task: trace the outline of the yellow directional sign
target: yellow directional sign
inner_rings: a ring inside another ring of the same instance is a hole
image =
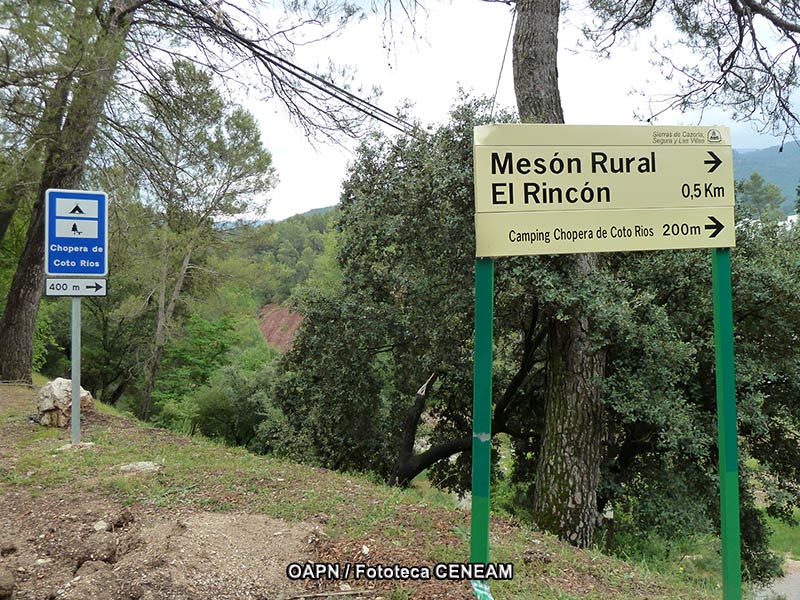
[[[658,209],[643,209],[619,211],[603,211],[589,210],[571,213],[556,212],[536,213],[485,213],[476,218],[477,255],[483,257],[591,252],[614,252],[618,251],[728,247],[735,245],[733,207],[724,207],[711,211],[704,208]]]
[[[490,256],[715,247],[735,246],[733,211],[734,191],[730,134],[725,127],[576,126],[556,125],[497,125],[475,127],[476,256]]]

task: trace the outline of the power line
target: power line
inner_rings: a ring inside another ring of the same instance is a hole
[[[496,87],[493,98],[490,113],[490,120],[493,116],[494,110],[503,71],[508,52],[509,46],[513,31],[516,17],[516,4],[512,9],[512,17],[504,51],[498,76]]]
[[[415,127],[398,116],[383,109],[284,58],[264,48],[237,32],[227,18],[223,17],[224,29],[218,22],[172,0],[157,0],[163,4],[171,7],[187,15],[194,20],[201,22],[217,31],[233,37],[237,42],[252,52],[254,57],[266,64],[279,69],[325,94],[336,99],[355,110],[403,133],[414,134]]]

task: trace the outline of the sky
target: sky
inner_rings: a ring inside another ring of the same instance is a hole
[[[468,0],[445,2],[429,0],[425,12],[418,15],[415,36],[408,26],[394,32],[392,48],[384,47],[387,37],[379,18],[374,16],[350,26],[336,38],[300,48],[294,62],[310,70],[331,60],[354,69],[356,81],[367,89],[377,86],[383,91],[377,105],[391,112],[404,101],[412,102],[414,116],[427,124],[444,123],[460,88],[477,95],[497,96],[498,106],[514,107],[514,99],[510,48],[499,78],[512,18],[511,8],[505,4]],[[655,31],[613,51],[608,60],[579,47],[582,35],[574,21],[582,16],[568,13],[559,32],[559,81],[566,124],[642,125],[635,115],[652,114],[648,98],[642,95],[642,90],[656,95],[672,89],[650,62],[649,36],[672,36],[668,23],[657,23]],[[345,140],[339,145],[321,142],[311,143],[300,129],[292,126],[283,109],[274,101],[267,103],[247,102],[261,123],[264,142],[271,154],[280,180],[271,193],[266,219],[280,220],[312,209],[336,204],[357,140]],[[763,148],[779,144],[780,139],[757,133],[752,125],[736,123],[717,110],[700,115],[675,112],[659,116],[659,125],[724,125],[730,127],[735,149]]]

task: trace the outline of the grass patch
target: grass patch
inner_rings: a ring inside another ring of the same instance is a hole
[[[654,535],[644,539],[631,540],[620,537],[620,545],[616,551],[616,555],[637,567],[640,573],[653,577],[663,577],[672,585],[688,584],[710,596],[720,593],[722,567],[719,538],[709,534],[705,534],[677,541],[671,540],[670,548],[667,552],[667,542]]]
[[[34,372],[32,375],[32,383],[34,387],[39,388],[50,382],[51,380],[45,376]]]
[[[422,503],[431,504],[451,508],[457,508],[460,499],[454,494],[441,491],[433,486],[427,477],[427,470],[414,479],[407,490],[409,497],[413,498]]]
[[[777,519],[767,516],[767,521],[772,530],[770,538],[770,547],[777,553],[795,560],[800,560],[800,524],[794,526]],[[800,510],[795,510],[794,515],[795,520],[800,523]]]

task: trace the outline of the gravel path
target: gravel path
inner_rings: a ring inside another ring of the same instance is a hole
[[[786,568],[787,574],[786,576],[773,582],[771,586],[756,593],[756,600],[771,600],[779,598],[787,600],[800,600],[800,561],[795,561],[787,560]]]

